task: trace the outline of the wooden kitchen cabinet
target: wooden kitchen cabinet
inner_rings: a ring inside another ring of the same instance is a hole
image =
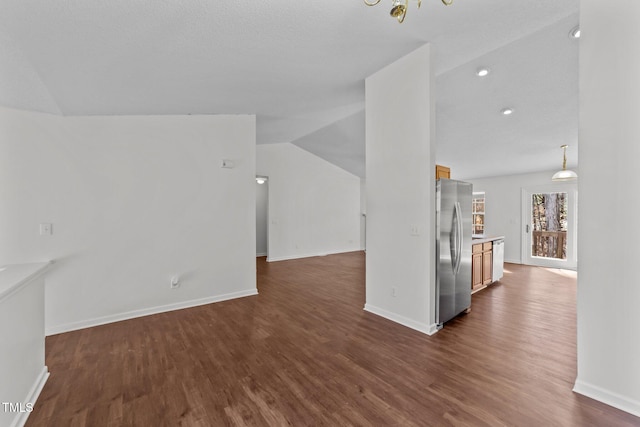
[[[492,268],[493,264],[492,255],[492,242],[488,242],[483,244],[483,251],[482,255],[483,265],[483,285],[487,285],[492,283]]]
[[[439,165],[436,165],[436,172],[435,177],[436,179],[445,178],[449,179],[450,177],[450,168],[448,167],[443,166]]]
[[[485,243],[472,244],[472,285],[471,283],[472,292],[483,288],[492,283],[492,242],[485,242]]]
[[[478,290],[483,287],[483,264],[482,249],[482,245],[474,245],[474,250],[472,254],[472,291]],[[478,247],[480,251],[476,252],[476,247]]]

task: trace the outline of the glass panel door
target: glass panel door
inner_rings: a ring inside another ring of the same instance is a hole
[[[522,260],[523,264],[557,268],[576,269],[577,263],[576,239],[577,207],[577,192],[575,184],[563,184],[537,187],[530,189],[523,189],[522,198]]]

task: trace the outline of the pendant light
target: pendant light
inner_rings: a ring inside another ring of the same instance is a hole
[[[562,170],[555,173],[552,177],[552,181],[569,181],[577,179],[577,175],[574,171],[566,169],[566,150],[568,146],[567,144],[560,146],[563,150],[563,159]]]

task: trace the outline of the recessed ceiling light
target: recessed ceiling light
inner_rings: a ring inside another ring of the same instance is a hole
[[[501,110],[501,113],[504,115],[511,115],[513,113],[513,109],[511,108],[505,108]]]
[[[484,77],[488,75],[489,73],[489,69],[485,68],[479,68],[476,72],[477,76]]]
[[[581,27],[577,26],[570,31],[569,36],[574,39],[579,39],[581,34],[580,28]]]

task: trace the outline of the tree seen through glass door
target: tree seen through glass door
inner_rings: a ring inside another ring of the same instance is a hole
[[[560,192],[558,193],[540,193],[532,194],[531,206],[532,210],[532,236],[531,257],[537,257],[553,258],[566,260],[567,256],[567,212],[568,204],[567,193]]]

